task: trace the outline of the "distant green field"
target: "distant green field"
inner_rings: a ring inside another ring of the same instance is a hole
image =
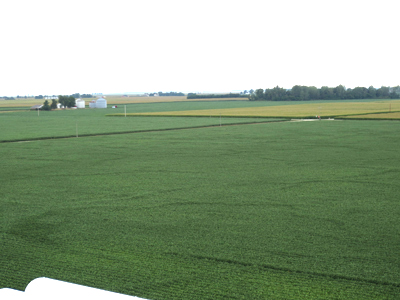
[[[7,287],[23,290],[31,279],[43,276],[151,299],[397,299],[400,292],[400,208],[398,204],[400,169],[398,132],[400,123],[388,121],[346,121],[326,122],[274,122],[259,124],[188,129],[24,142],[0,143],[0,154],[2,158],[0,200],[0,288]],[[162,129],[205,124],[211,120],[218,125],[219,118],[107,117],[108,109],[52,112],[20,112],[0,114],[1,138],[8,141],[30,136],[51,137],[56,128],[61,136],[86,126],[92,128],[87,132],[106,133],[135,129]],[[177,106],[154,104],[154,107],[135,105],[128,107],[137,111],[176,110]],[[211,108],[223,104],[209,103]]]
[[[124,108],[110,109],[95,109],[44,111],[40,112],[34,111],[22,111],[6,112],[0,113],[0,142],[18,140],[28,140],[46,138],[72,137],[89,135],[132,132],[151,130],[162,130],[174,128],[188,128],[206,126],[213,126],[242,123],[263,122],[271,122],[283,119],[275,118],[265,118],[261,119],[247,118],[222,118],[218,117],[196,118],[181,118],[161,117],[157,118],[141,117],[130,118],[120,117],[107,117],[105,114],[118,111],[121,112]],[[158,105],[162,110],[162,105]],[[138,106],[134,108],[138,111]],[[132,106],[128,109],[133,109]]]

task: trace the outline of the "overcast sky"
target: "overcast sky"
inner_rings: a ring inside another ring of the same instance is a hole
[[[1,0],[0,5],[1,16],[0,79],[0,96],[52,94],[93,93],[110,93],[174,91],[191,92],[226,92],[249,89],[280,87],[289,88],[296,84],[320,87],[325,85],[332,87],[342,84],[348,88],[359,86],[396,86],[400,84],[399,22],[398,17],[400,4],[398,0],[361,1],[351,0],[278,0],[274,1],[196,0],[114,0],[110,1],[98,0]]]

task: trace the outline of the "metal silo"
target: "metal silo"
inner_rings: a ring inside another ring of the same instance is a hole
[[[96,108],[107,108],[107,100],[103,98],[99,98],[98,100],[97,98],[96,104]]]
[[[84,100],[79,98],[79,99],[76,100],[76,104],[77,108],[85,108],[85,102]]]

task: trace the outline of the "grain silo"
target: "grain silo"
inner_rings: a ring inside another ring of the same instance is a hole
[[[107,108],[107,100],[102,97],[98,99],[97,98],[96,104],[96,108]]]
[[[76,100],[76,104],[77,108],[85,108],[85,102],[84,100],[79,98],[79,99]]]
[[[96,108],[96,101],[95,100],[91,100],[89,103],[89,108]]]

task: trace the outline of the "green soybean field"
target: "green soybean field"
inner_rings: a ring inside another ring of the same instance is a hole
[[[276,120],[267,123],[249,124],[254,119],[229,121],[236,126],[223,126],[218,118],[130,117],[109,117],[92,112],[74,112],[70,115],[60,111],[56,121],[54,113],[18,112],[0,114],[1,133],[0,154],[2,158],[0,176],[0,286],[23,290],[32,279],[43,276],[150,299],[399,299],[400,291],[400,181],[399,122],[358,120],[299,122]],[[84,136],[75,136],[77,119],[84,128],[95,124]],[[69,138],[51,139],[57,127],[58,136]],[[70,128],[64,132],[65,127],[57,124],[69,124]]]

